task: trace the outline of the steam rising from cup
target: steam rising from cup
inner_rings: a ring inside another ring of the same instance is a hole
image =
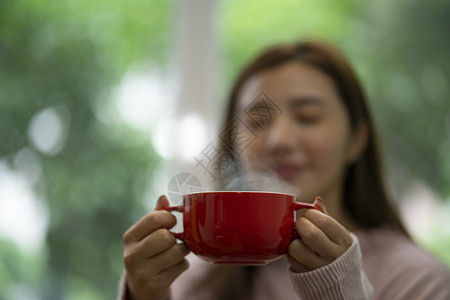
[[[300,190],[296,187],[291,185],[286,182],[272,169],[265,167],[261,167],[257,170],[251,169],[245,169],[238,163],[237,159],[229,159],[222,167],[220,171],[219,189],[226,191],[260,191],[280,193],[290,194],[300,197]]]

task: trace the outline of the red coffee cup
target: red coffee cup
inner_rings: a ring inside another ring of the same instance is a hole
[[[287,194],[267,192],[228,191],[221,191],[217,192],[206,192],[187,194],[183,196],[183,205],[170,207],[166,210],[175,210],[183,213],[184,233],[173,233],[175,237],[183,241],[192,252],[204,260],[217,264],[233,264],[262,265],[274,260],[287,253],[288,246],[295,236],[294,226],[295,222],[294,215],[295,210],[306,208],[319,209],[308,203],[295,202],[295,196]]]

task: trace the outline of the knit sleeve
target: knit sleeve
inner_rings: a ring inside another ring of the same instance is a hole
[[[373,293],[373,289],[362,268],[362,264],[361,260],[362,256],[358,240],[356,236],[351,234],[353,241],[352,245],[343,254],[330,264],[312,271],[301,273],[295,273],[290,270],[290,276],[294,289],[301,299],[344,299],[348,300],[355,299],[370,299]]]
[[[120,280],[119,281],[118,291],[117,295],[116,300],[134,300],[134,299],[129,291],[128,287],[126,283],[126,272],[124,271],[121,276]]]

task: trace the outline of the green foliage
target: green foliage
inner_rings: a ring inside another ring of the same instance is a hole
[[[447,58],[450,47],[450,37],[446,32],[449,25],[450,2],[446,1],[431,1],[427,2],[409,1],[386,2],[380,1],[377,6],[389,5],[391,13],[374,18],[370,26],[379,30],[370,34],[373,47],[373,58],[368,62],[375,75],[372,79],[372,99],[378,113],[380,125],[386,138],[386,152],[389,156],[391,175],[398,186],[414,178],[418,178],[426,182],[445,199],[450,198],[450,189],[448,183],[450,179],[450,126],[450,104],[448,97],[450,90],[450,63]]]
[[[5,299],[11,292],[12,288],[22,285],[27,286],[36,291],[40,290],[39,283],[40,285],[39,278],[43,271],[43,265],[41,260],[27,254],[23,252],[10,242],[4,240],[0,240],[0,299]]]
[[[307,1],[285,0],[275,3],[269,0],[255,1],[248,0],[244,1],[229,0],[223,1],[220,10],[219,27],[221,31],[221,41],[224,46],[224,53],[227,63],[225,70],[228,78],[232,78],[247,61],[263,48],[279,42],[286,42],[307,37],[315,37],[319,36],[333,41],[338,40],[345,34],[353,19],[351,14],[361,5],[356,1],[352,0],[336,1]]]
[[[154,1],[25,1],[5,0],[0,13],[0,156],[10,161],[21,149],[28,149],[38,156],[43,173],[35,189],[45,199],[50,218],[45,253],[46,261],[37,260],[30,264],[31,270],[24,270],[25,257],[5,243],[0,244],[2,263],[0,273],[2,292],[15,285],[22,283],[40,294],[43,299],[113,299],[116,292],[117,282],[122,271],[122,233],[140,216],[144,214],[143,193],[151,180],[151,169],[157,165],[159,158],[141,133],[113,121],[106,124],[97,118],[95,110],[107,109],[111,90],[131,64],[143,62],[161,66],[167,59],[169,23],[172,2]],[[56,108],[67,130],[66,142],[62,150],[56,154],[40,153],[30,141],[28,133],[32,116],[46,108]],[[39,271],[47,276],[39,276]]]

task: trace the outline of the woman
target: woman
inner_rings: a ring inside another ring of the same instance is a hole
[[[383,181],[374,128],[363,91],[349,64],[336,48],[322,42],[309,41],[297,44],[276,46],[263,52],[241,72],[231,93],[225,125],[231,124],[237,116],[241,120],[235,129],[242,134],[240,141],[253,141],[245,144],[227,134],[221,149],[232,155],[238,154],[240,165],[245,172],[256,172],[269,169],[301,191],[301,200],[319,205],[325,213],[314,210],[299,211],[295,227],[302,239],[296,239],[291,243],[286,257],[263,267],[216,266],[207,264],[190,255],[190,268],[185,256],[190,252],[184,245],[178,244],[168,231],[176,222],[172,215],[161,209],[169,204],[164,196],[159,199],[155,210],[142,218],[124,234],[124,259],[126,270],[119,295],[123,299],[274,299],[393,299],[450,299],[450,278],[448,269],[429,254],[414,245],[388,200]]]

